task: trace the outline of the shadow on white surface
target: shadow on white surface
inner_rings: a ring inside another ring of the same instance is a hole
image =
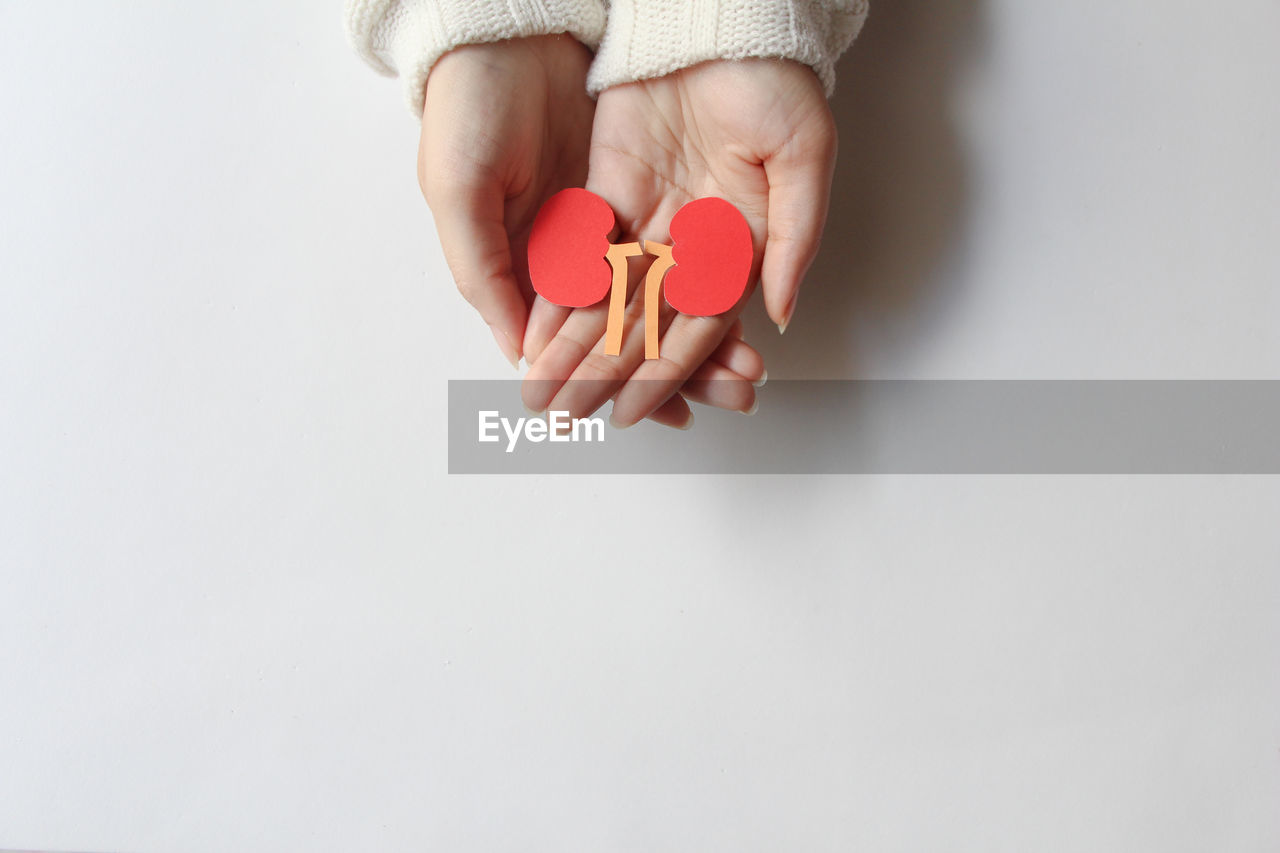
[[[840,133],[840,151],[823,247],[806,280],[789,335],[780,340],[762,310],[749,312],[750,339],[761,347],[772,376],[794,378],[861,378],[858,329],[887,322],[936,298],[946,276],[938,275],[944,259],[963,234],[969,175],[951,105],[959,79],[976,47],[982,16],[982,0],[967,0],[941,5],[915,0],[876,4],[861,36],[839,66],[839,84],[831,103]]]

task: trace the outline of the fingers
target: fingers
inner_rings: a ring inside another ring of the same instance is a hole
[[[430,177],[424,183],[424,193],[432,210],[443,252],[460,294],[475,308],[490,327],[501,351],[517,367],[522,351],[528,308],[513,271],[509,239],[504,222],[504,193],[497,183],[468,183],[448,184]]]
[[[648,420],[680,429],[690,429],[693,423],[693,414],[686,403],[678,407],[675,402],[689,400],[716,408],[753,414],[757,407],[756,390],[764,385],[766,376],[762,358],[753,348],[735,336],[741,333],[741,322],[735,321],[724,341],[700,367],[684,382],[679,391],[647,416]],[[742,374],[727,366],[725,362],[735,362],[747,369],[749,375]],[[618,416],[612,415],[611,420],[618,423]]]
[[[540,353],[528,372],[522,394],[526,406],[536,412],[550,408],[569,411],[577,418],[589,415],[613,397],[634,368],[643,358],[643,300],[630,298],[625,304],[621,323],[623,347],[619,356],[606,355],[604,351],[610,304],[609,299],[588,307],[573,309]],[[635,295],[644,272],[637,265],[630,265],[629,295]],[[539,328],[544,321],[540,315]]]
[[[636,287],[643,271],[636,269],[630,299],[623,314],[622,352],[616,357],[603,354],[608,310],[606,303],[570,311],[540,299],[534,301],[526,333],[526,357],[531,366],[521,389],[523,403],[531,411],[569,411],[573,417],[587,417],[629,385],[622,407],[614,409],[614,422],[626,427],[658,411],[705,362],[725,368],[724,373],[714,374],[722,381],[702,386],[692,399],[712,406],[742,410],[741,390],[722,395],[708,393],[708,389],[726,386],[725,380],[736,375],[744,387],[762,386],[767,375],[761,355],[741,338],[743,325],[735,313],[708,318],[678,316],[669,305],[661,305],[658,322],[663,359],[646,360],[644,349],[644,304]]]
[[[761,271],[761,281],[766,311],[784,333],[793,315],[801,282],[816,256],[826,219],[836,152],[835,125],[829,121],[823,131],[798,135],[771,156],[764,164],[769,190],[767,237]]]
[[[530,310],[523,341],[523,353],[527,363],[532,366],[564,324],[571,313],[571,309],[556,305],[538,295],[534,300]]]
[[[657,409],[649,415],[649,419],[661,425],[683,430],[691,429],[694,419],[693,414],[688,404],[679,393],[673,395]]]
[[[680,394],[689,400],[709,406],[752,415],[756,409],[756,389],[754,385],[723,365],[709,361],[696,369],[680,389]]]
[[[713,407],[750,414],[757,409],[756,390],[764,385],[765,375],[762,359],[754,349],[737,337],[742,332],[741,321],[735,321],[725,340],[712,355],[681,387],[679,392],[648,415],[646,419],[681,429],[690,429],[693,422],[693,413],[686,404],[678,407],[673,404],[678,400],[689,400]],[[754,378],[749,378],[727,366],[727,362],[735,362],[745,366]],[[688,412],[686,421],[679,420],[684,412]]]
[[[679,391],[647,416],[647,420],[686,431],[693,426],[694,416],[686,400],[692,401],[717,408],[753,414],[758,406],[756,391],[764,382],[751,382],[713,359],[706,362],[681,386]]]
[[[558,359],[560,350],[580,354],[575,364],[571,355],[567,360],[571,365],[568,380],[556,393],[549,406],[570,411],[594,412],[618,392],[644,361],[644,303],[640,298],[627,303],[622,316],[622,339],[619,355],[605,354],[605,341],[597,323],[590,322],[599,318],[586,317],[581,336],[573,321],[580,318],[572,317],[544,354],[537,368],[548,362],[554,367],[558,366],[552,355],[553,348]],[[678,390],[678,384],[670,387],[644,414],[651,412]],[[592,334],[600,336],[592,343]]]
[[[616,392],[618,383],[606,384],[598,389],[586,387],[597,385],[610,378],[608,368],[618,357],[604,356],[604,335],[607,313],[607,303],[589,307],[573,309],[553,338],[536,357],[527,374],[521,390],[524,406],[533,411],[547,411],[556,401],[558,409],[564,409],[565,400],[556,398],[571,377],[580,380],[574,384],[583,386],[578,395],[590,392],[597,401],[588,408],[584,400],[572,412],[575,417],[584,417],[593,412]],[[579,371],[589,356],[595,371]]]
[[[714,317],[699,317],[680,315],[673,319],[662,338],[661,357],[636,363],[622,390],[617,394],[610,421],[617,427],[630,426],[647,416],[683,385],[720,345],[733,323],[733,318],[722,315]]]
[[[735,335],[732,327],[725,339],[711,355],[710,361],[722,366],[756,387],[762,387],[767,377],[763,357],[752,347]],[[740,334],[740,323],[735,323]]]
[[[652,421],[684,430],[692,425],[692,414],[680,396],[705,405],[731,410],[744,411],[754,404],[753,389],[762,387],[767,377],[762,356],[741,338],[742,322],[736,319],[729,328],[724,340],[674,395],[647,416]],[[603,402],[619,383],[605,379],[588,380],[580,377],[570,382],[556,376],[572,375],[582,360],[587,344],[570,330],[538,368],[530,371],[522,387],[522,396],[526,406],[533,412],[559,407],[554,401],[566,385],[577,386],[574,395],[560,394],[560,400],[580,398],[585,408]],[[538,321],[539,306],[535,304],[530,321],[530,334]],[[526,358],[533,364],[539,355],[526,343]],[[586,335],[597,334],[593,324],[586,330]]]

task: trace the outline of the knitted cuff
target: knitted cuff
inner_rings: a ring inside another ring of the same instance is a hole
[[[835,81],[834,64],[862,28],[868,9],[867,0],[612,0],[609,7],[607,28],[588,78],[588,88],[592,95],[616,84],[663,76],[677,70],[711,59],[786,58],[811,66],[818,75],[828,96],[833,93]]]
[[[406,102],[418,120],[422,115],[426,81],[433,64],[446,52],[464,44],[488,43],[529,36],[568,33],[594,50],[603,35],[605,20],[604,0],[346,0],[346,28],[349,40],[362,58],[383,75],[402,77]]]

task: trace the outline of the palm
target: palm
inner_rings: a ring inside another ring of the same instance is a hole
[[[568,37],[539,37],[496,45],[475,45],[460,49],[440,60],[429,79],[421,158],[424,174],[474,194],[480,189],[484,207],[474,212],[468,223],[491,229],[487,245],[505,245],[508,250],[488,259],[492,272],[519,283],[526,307],[533,299],[523,267],[530,226],[542,203],[558,190],[583,183],[594,105],[583,89],[591,54],[580,44]],[[444,241],[447,255],[453,245],[460,254],[472,251],[466,240]],[[433,110],[433,97],[443,101],[443,109]],[[498,242],[495,231],[507,238]]]
[[[743,160],[729,151],[726,129],[720,123],[720,104],[704,96],[705,87],[689,72],[680,72],[670,77],[615,88],[600,94],[599,119],[592,145],[589,188],[611,201],[623,225],[623,239],[666,240],[668,223],[681,206],[697,197],[720,196],[734,203],[745,213],[758,244],[767,215],[767,183],[760,165]]]
[[[682,204],[696,197],[719,196],[739,206],[750,224],[759,257],[769,237],[770,159],[788,145],[801,145],[812,139],[816,148],[832,136],[830,113],[811,72],[790,62],[710,62],[657,79],[610,89],[600,95],[592,147],[589,186],[613,202],[623,220],[642,238],[665,239],[668,222]]]
[[[708,196],[722,197],[741,209],[751,229],[754,251],[752,281],[763,276],[767,309],[780,325],[787,322],[799,282],[813,257],[821,233],[834,158],[834,125],[819,83],[809,68],[790,62],[759,60],[742,62],[713,61],[656,79],[619,86],[601,93],[596,110],[587,187],[607,200],[616,211],[622,233],[615,242],[642,240],[668,241],[669,221],[687,201]],[[610,370],[624,386],[613,411],[624,422],[635,422],[662,402],[662,394],[685,380],[724,339],[743,303],[734,309],[715,318],[676,317],[668,308],[662,318],[662,359],[647,362],[635,351],[611,364],[598,358],[583,371],[570,366],[571,375],[597,375]],[[603,310],[579,309],[563,319],[566,348],[579,353],[605,334]],[[568,363],[556,352],[557,366]]]
[[[534,296],[527,274],[527,247],[532,222],[547,199],[566,187],[581,186],[584,182],[594,106],[583,90],[585,59],[580,45],[572,43],[572,55],[557,50],[550,58],[545,53],[533,56],[523,68],[515,69],[508,90],[516,101],[515,114],[520,123],[510,128],[505,141],[509,145],[504,164],[509,171],[505,183],[506,206],[504,221],[511,249],[511,261],[527,303],[531,304]]]

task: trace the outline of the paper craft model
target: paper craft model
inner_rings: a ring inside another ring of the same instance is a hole
[[[582,188],[562,189],[542,206],[533,224],[528,247],[529,275],[537,293],[553,303],[568,307],[587,307],[609,296],[605,354],[620,355],[623,332],[623,315],[627,296],[628,258],[646,253],[655,256],[644,281],[645,359],[659,358],[658,318],[660,290],[665,292],[666,301],[681,314],[711,316],[725,312],[737,304],[748,284],[753,259],[751,233],[744,217],[732,204],[720,198],[699,198],[684,205],[670,221],[671,246],[650,241],[613,244],[609,238],[616,225],[615,214],[605,200]]]

